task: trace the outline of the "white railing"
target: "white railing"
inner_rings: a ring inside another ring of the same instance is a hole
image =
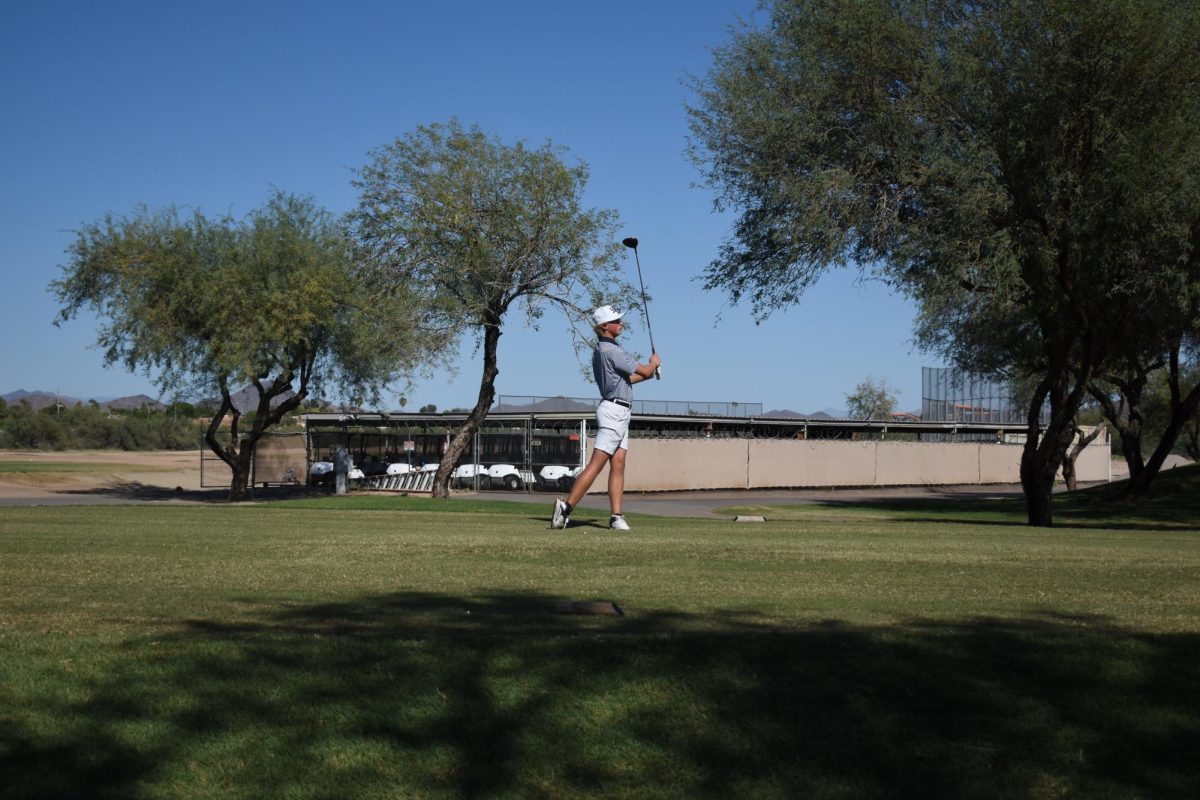
[[[358,483],[361,489],[377,491],[422,492],[428,493],[432,491],[435,472],[431,471],[416,471],[397,475],[383,475],[371,476],[363,479]]]

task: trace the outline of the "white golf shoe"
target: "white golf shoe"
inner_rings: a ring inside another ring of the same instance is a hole
[[[552,529],[565,529],[569,522],[569,518],[566,513],[567,507],[565,501],[556,498],[552,516]]]
[[[623,515],[615,514],[610,516],[610,529],[622,531],[627,531],[631,530]]]

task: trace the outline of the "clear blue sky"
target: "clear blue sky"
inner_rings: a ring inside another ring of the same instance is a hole
[[[707,72],[711,47],[721,45],[738,17],[754,19],[756,0],[686,2],[558,0],[402,2],[65,2],[0,3],[0,274],[4,286],[5,340],[0,353],[0,392],[42,389],[79,397],[159,394],[147,377],[103,366],[94,345],[97,320],[87,317],[54,328],[57,306],[46,286],[59,275],[72,229],[105,213],[176,204],[239,215],[262,204],[272,187],[313,196],[321,205],[341,213],[356,204],[350,171],[365,163],[367,152],[421,125],[457,117],[509,141],[554,142],[590,165],[589,206],[618,209],[627,235],[637,235],[665,379],[637,387],[644,399],[754,402],[805,412],[844,407],[844,396],[867,375],[884,378],[898,389],[902,410],[920,408],[920,366],[940,363],[917,352],[910,341],[914,307],[876,283],[860,284],[853,272],[829,273],[794,307],[756,326],[748,309],[700,288],[696,278],[715,255],[731,221],[712,212],[712,197],[685,156],[687,77]],[[561,320],[548,315],[538,332],[512,324],[500,341],[501,394],[592,396],[594,388],[581,376]],[[408,394],[410,410],[430,402],[443,409],[474,404],[480,361],[468,346],[462,353],[458,374],[420,383]],[[639,332],[626,344],[648,353]]]

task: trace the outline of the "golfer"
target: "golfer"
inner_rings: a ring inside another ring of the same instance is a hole
[[[596,412],[597,424],[596,440],[590,461],[577,478],[566,501],[555,500],[551,528],[566,528],[575,505],[580,501],[605,465],[611,462],[608,480],[608,488],[611,507],[610,529],[625,531],[630,529],[622,514],[622,505],[625,467],[629,441],[628,431],[632,404],[632,384],[651,378],[662,362],[658,355],[652,354],[648,364],[640,364],[616,343],[617,338],[622,332],[622,313],[607,305],[596,309],[592,315],[593,325],[599,339],[593,353],[593,371],[601,400]]]

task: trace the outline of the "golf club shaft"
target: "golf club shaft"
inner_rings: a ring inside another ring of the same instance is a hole
[[[647,329],[652,350],[652,354],[656,354],[656,348],[654,343],[649,311],[640,264],[640,259],[637,248],[634,246],[635,260],[638,273],[644,312],[647,324]],[[655,374],[655,379],[661,379],[661,374],[656,367]]]

